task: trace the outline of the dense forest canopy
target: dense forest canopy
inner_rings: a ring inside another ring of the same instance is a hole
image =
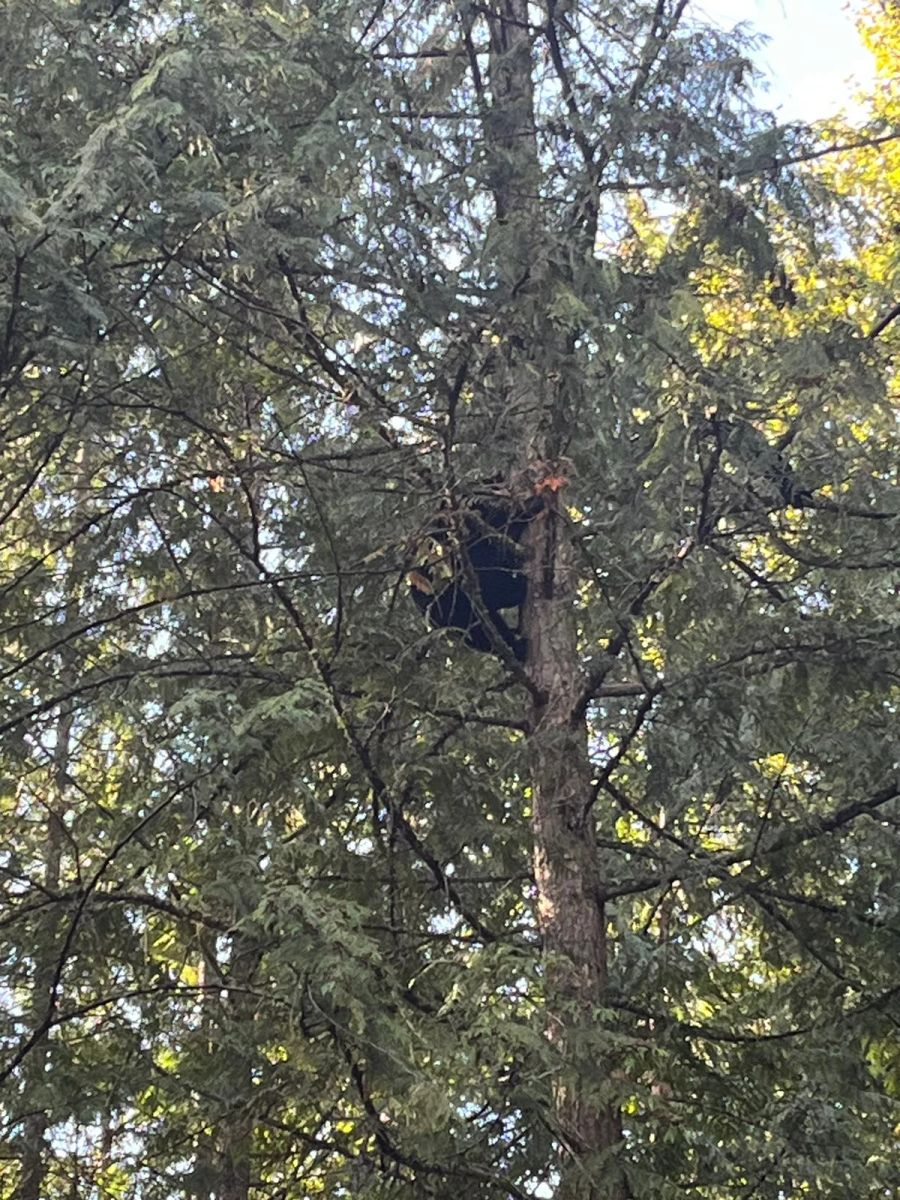
[[[425,2],[168,0],[11,0],[0,13],[0,854],[0,1194],[19,1200],[306,1200],[310,1198],[840,1200],[894,1195],[900,1066],[898,382],[900,319],[900,9],[886,0],[860,14],[878,75],[862,121],[783,126],[758,107],[750,30],[715,30],[687,0]],[[483,489],[532,506],[517,536],[527,590],[516,653],[491,634],[481,652],[422,618],[405,578],[429,550],[424,580],[435,587],[448,561],[487,621],[464,532]]]

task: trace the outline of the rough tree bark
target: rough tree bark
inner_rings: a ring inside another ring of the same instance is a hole
[[[590,815],[591,779],[586,720],[577,713],[582,680],[578,664],[573,602],[574,572],[558,495],[551,494],[543,517],[532,523],[530,534],[530,581],[524,624],[530,647],[528,669],[535,688],[530,724],[534,872],[537,890],[537,912],[544,946],[548,1011],[548,1034],[559,1052],[559,1072],[554,1085],[556,1120],[566,1160],[558,1200],[622,1200],[628,1193],[613,1154],[623,1135],[618,1111],[598,1094],[608,1079],[610,1063],[584,1055],[585,1036],[595,1025],[607,984],[606,926],[593,825]]]
[[[533,847],[538,917],[545,957],[549,1037],[558,1051],[558,1072],[554,1086],[556,1124],[562,1153],[558,1200],[623,1200],[629,1194],[615,1153],[622,1140],[620,1113],[602,1094],[609,1077],[610,1064],[584,1057],[585,1033],[595,1025],[607,985],[606,925],[591,811],[591,772],[586,721],[578,706],[583,687],[576,638],[573,561],[560,493],[550,488],[545,513],[532,523],[526,541],[529,552],[529,592],[523,624],[529,643],[527,670],[534,686],[530,724],[530,758],[533,799]],[[517,235],[504,243],[519,249],[498,266],[512,302],[509,315],[522,360],[513,362],[514,384],[508,407],[520,416],[520,442],[526,467],[558,465],[564,439],[566,399],[556,381],[536,368],[541,354],[565,347],[527,344],[555,337],[541,308],[542,278],[549,270],[539,196],[540,168],[534,122],[533,47],[527,0],[496,0],[490,15],[489,99],[482,93],[486,140],[492,161],[496,219]]]

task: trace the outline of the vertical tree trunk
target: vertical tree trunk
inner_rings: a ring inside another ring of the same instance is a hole
[[[251,1109],[252,1085],[250,1060],[252,1049],[245,1051],[238,1044],[232,1049],[226,1045],[218,1047],[218,1082],[230,1107],[218,1132],[221,1157],[221,1183],[219,1195],[222,1200],[248,1200],[250,1194],[253,1138],[255,1124]],[[233,1029],[242,1042],[245,1034],[248,1044],[253,1048],[254,1003],[242,989],[251,987],[260,954],[240,933],[232,938],[231,967],[227,978],[235,990],[222,999],[229,1013],[223,1021],[223,1030]]]
[[[251,1060],[255,1047],[255,1001],[246,993],[252,987],[261,954],[242,933],[232,934],[230,950],[225,954],[217,941],[201,933],[198,979],[201,989],[201,1026],[208,1063],[208,1074],[216,1104],[201,1114],[204,1133],[198,1136],[195,1152],[197,1171],[191,1194],[196,1200],[249,1200],[252,1185],[255,1121],[252,1109],[253,1089]]]
[[[590,805],[591,777],[586,720],[576,715],[581,679],[576,637],[572,556],[558,494],[549,492],[546,512],[532,524],[526,541],[531,554],[524,626],[529,642],[528,672],[536,688],[532,702],[530,748],[533,797],[533,856],[538,897],[537,912],[546,962],[548,1034],[560,1053],[554,1089],[557,1129],[564,1154],[558,1200],[623,1200],[628,1193],[614,1153],[622,1140],[619,1113],[602,1094],[609,1075],[609,1064],[585,1055],[585,1033],[594,1028],[607,984],[606,931]],[[527,0],[495,0],[490,13],[490,98],[484,131],[492,158],[496,219],[517,233],[504,242],[510,252],[498,268],[517,310],[513,319],[522,331],[522,342],[559,337],[540,309],[543,281],[550,269],[539,201],[540,168],[535,130],[531,26]],[[523,416],[519,434],[525,459],[553,464],[561,453],[565,396],[525,358],[515,367],[510,408]],[[538,353],[565,347],[534,346]]]
[[[254,1033],[256,1002],[249,994],[262,956],[251,936],[242,930],[232,935],[228,967],[226,974],[229,990],[217,998],[220,1040],[215,1052],[217,1060],[215,1074],[221,1095],[228,1106],[216,1131],[219,1154],[219,1187],[216,1200],[248,1200],[251,1191],[255,1126],[253,1110],[252,1060],[256,1050]],[[245,387],[243,397],[243,416],[247,439],[243,465],[245,471],[244,494],[248,507],[246,518],[249,555],[258,563],[259,546],[253,543],[262,520],[258,478],[254,470],[259,431],[260,396],[251,388]],[[245,878],[240,918],[253,910],[258,898],[256,880]],[[238,798],[226,818],[237,826],[248,819],[245,805]]]
[[[29,1092],[33,1086],[37,1095],[46,1094],[46,1074],[51,1056],[51,1034],[49,1030],[31,1049],[23,1065],[25,1118],[21,1137],[20,1174],[13,1200],[44,1200],[48,1193],[47,1180],[49,1155],[46,1135],[51,1122],[47,1109],[29,1104]],[[58,893],[63,881],[64,848],[66,843],[66,822],[70,807],[69,779],[74,712],[62,708],[56,721],[53,756],[45,800],[45,840],[43,856],[43,884],[48,894]],[[34,950],[35,968],[31,1000],[33,1026],[39,1028],[58,999],[57,992],[62,916],[59,907],[50,907],[50,927],[41,945]],[[63,586],[66,598],[64,610],[64,625],[77,618],[82,608],[83,583],[93,565],[88,543],[77,542],[68,551]],[[88,490],[92,467],[90,451],[83,445],[74,452],[73,461],[77,468],[76,495]],[[79,672],[64,647],[57,660],[61,690],[75,686]]]
[[[43,1109],[33,1110],[28,1098],[31,1085],[38,1091],[45,1085],[44,1077],[49,1054],[48,1040],[44,1037],[33,1047],[24,1067],[25,1089],[24,1094],[25,1106],[29,1111],[23,1122],[20,1158],[20,1174],[13,1200],[43,1200],[46,1195],[47,1154],[46,1135],[49,1124],[47,1112]],[[46,803],[47,811],[43,869],[43,884],[49,894],[57,892],[60,884],[65,810],[66,774],[68,767],[72,715],[66,712],[56,722],[56,740],[52,775]],[[32,994],[32,1021],[36,1025],[43,1021],[51,1002],[58,949],[55,938],[49,937],[43,946],[35,952],[35,970]]]
[[[607,981],[606,929],[592,822],[589,813],[591,774],[585,718],[574,718],[580,685],[573,605],[573,574],[571,552],[554,496],[541,520],[532,523],[530,579],[524,626],[529,640],[529,672],[538,692],[532,706],[530,743],[533,816],[533,851],[538,913],[545,957],[549,1036],[559,1051],[559,1072],[554,1085],[556,1117],[566,1158],[558,1200],[621,1200],[627,1194],[619,1168],[608,1154],[622,1139],[618,1111],[598,1094],[608,1079],[609,1064],[584,1052],[586,1037],[596,1025],[596,1010],[602,1005]]]

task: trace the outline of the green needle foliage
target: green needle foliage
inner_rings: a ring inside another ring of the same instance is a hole
[[[900,667],[897,388],[900,196],[897,8],[875,6],[867,21],[882,80],[860,127],[783,128],[755,107],[748,35],[708,29],[684,2],[468,3],[9,0],[0,15],[0,1191],[15,1200],[569,1199],[884,1200],[894,1194],[900,1069],[898,828]],[[588,1007],[554,999],[541,933],[548,918],[535,845],[531,702],[521,669],[425,625],[403,581],[428,522],[485,480],[531,468],[541,438],[555,447],[564,540],[574,565],[578,661],[559,665],[581,691],[592,777],[582,812],[595,860],[582,880],[604,915],[604,985]],[[568,1091],[590,1110],[621,1113],[621,1139],[580,1146],[559,1115]]]

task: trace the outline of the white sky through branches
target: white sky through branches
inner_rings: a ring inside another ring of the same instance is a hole
[[[768,78],[769,86],[761,98],[784,121],[799,119],[810,121],[826,118],[840,111],[853,114],[856,94],[872,80],[872,59],[857,34],[851,6],[838,0],[701,0],[696,10],[726,29],[743,22],[770,39],[757,50],[754,56]]]

